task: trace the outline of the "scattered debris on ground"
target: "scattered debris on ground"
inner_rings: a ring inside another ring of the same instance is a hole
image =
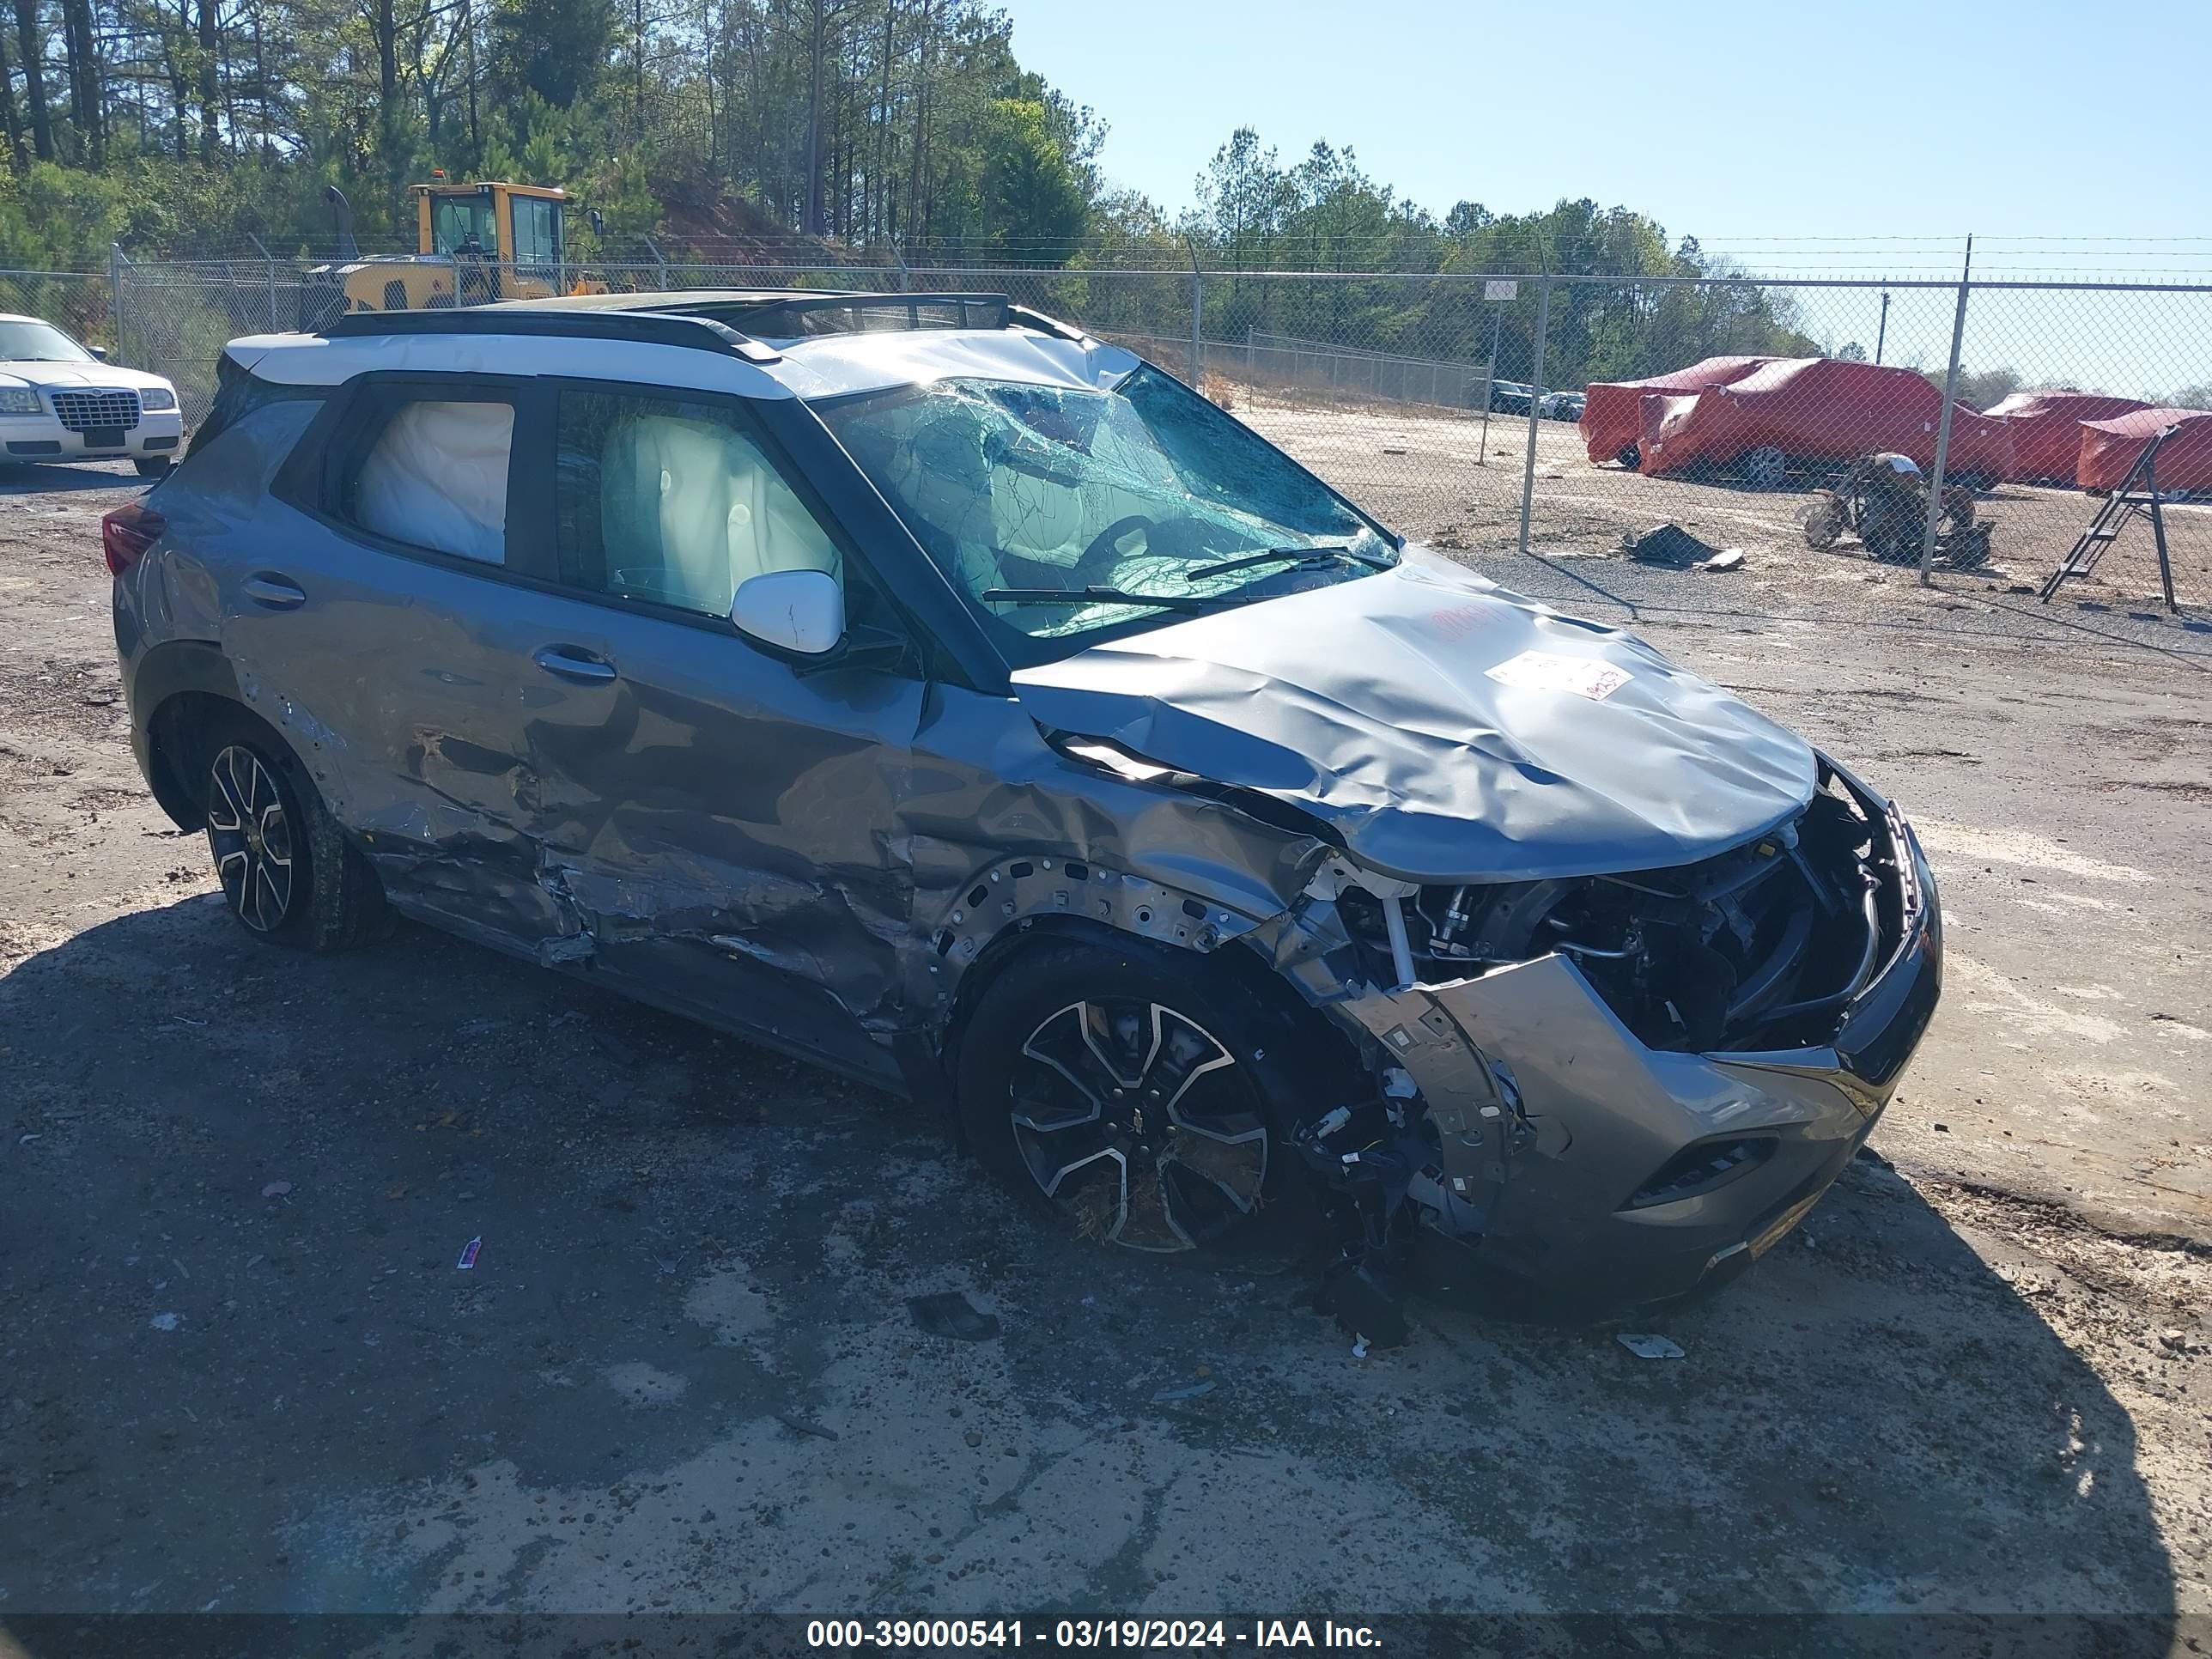
[[[946,1291],[910,1297],[908,1305],[915,1324],[926,1334],[936,1337],[974,1342],[994,1340],[1002,1334],[999,1319],[978,1311],[961,1291]]]
[[[1639,534],[1624,534],[1621,547],[1636,562],[1685,569],[1704,564],[1722,552],[1674,523],[1666,522],[1654,526]]]

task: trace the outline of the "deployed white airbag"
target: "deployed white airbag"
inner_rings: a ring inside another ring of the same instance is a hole
[[[514,421],[513,407],[501,403],[425,401],[407,404],[392,417],[362,467],[356,489],[356,516],[364,528],[395,540],[490,563],[504,563],[506,504]]]

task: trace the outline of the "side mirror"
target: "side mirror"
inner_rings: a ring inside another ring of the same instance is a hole
[[[94,359],[104,363],[109,360],[109,355],[106,348],[97,345],[88,345],[86,349]]]
[[[778,650],[809,657],[823,655],[840,645],[846,630],[842,589],[836,578],[825,572],[810,568],[764,573],[747,579],[736,589],[729,619],[742,634]]]

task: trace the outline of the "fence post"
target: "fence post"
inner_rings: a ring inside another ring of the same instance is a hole
[[[129,357],[125,339],[125,321],[123,269],[125,260],[118,242],[111,242],[109,271],[111,291],[111,308],[114,321],[117,362],[127,364]]]
[[[272,333],[281,331],[282,325],[279,317],[274,257],[257,236],[249,232],[246,236],[262,256],[265,267],[270,329]]]
[[[1517,550],[1524,556],[1529,552],[1531,514],[1540,422],[1540,403],[1542,396],[1544,362],[1547,332],[1550,280],[1547,273],[1540,277],[1538,315],[1530,386],[1530,399]]]
[[[1202,378],[1202,310],[1203,305],[1202,275],[1195,244],[1186,235],[1186,246],[1190,257],[1192,271],[1191,297],[1191,362],[1189,384],[1194,389],[1200,389]]]
[[[1968,236],[1959,288],[1951,346],[1945,384],[1919,566],[1919,583],[1924,586],[1931,586],[1931,570],[1942,512],[1942,495],[1970,289],[1972,235]]]

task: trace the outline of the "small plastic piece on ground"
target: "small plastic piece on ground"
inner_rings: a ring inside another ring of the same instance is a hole
[[[1370,1348],[1369,1340],[1364,1335],[1358,1335],[1352,1350],[1352,1356],[1357,1359],[1363,1359],[1367,1357]]]
[[[1166,1388],[1155,1391],[1152,1397],[1152,1403],[1159,1404],[1183,1401],[1199,1397],[1213,1391],[1217,1385],[1214,1382],[1208,1380],[1185,1385]]]
[[[792,1431],[801,1436],[836,1441],[841,1437],[836,1431],[792,1413],[777,1413],[777,1420]]]
[[[1702,561],[1694,568],[1707,571],[1728,571],[1741,568],[1746,561],[1741,549],[1729,549]]]
[[[908,1304],[915,1324],[927,1334],[960,1340],[983,1341],[998,1338],[1001,1329],[999,1320],[975,1310],[963,1292],[949,1291],[911,1297]]]
[[[265,1184],[261,1190],[261,1196],[264,1199],[275,1198],[288,1195],[293,1189],[290,1182],[283,1181],[273,1181]]]
[[[1341,1330],[1381,1348],[1402,1346],[1410,1340],[1410,1328],[1393,1284],[1364,1263],[1340,1263],[1328,1272],[1316,1294],[1316,1308],[1334,1316]]]
[[[1685,1351],[1668,1338],[1656,1334],[1637,1334],[1623,1333],[1618,1334],[1618,1340],[1632,1352],[1642,1358],[1651,1359],[1679,1358],[1685,1357]]]
[[[482,1243],[481,1236],[471,1239],[465,1246],[456,1263],[456,1270],[461,1271],[472,1270],[477,1265]]]
[[[179,1328],[182,1316],[175,1312],[164,1312],[155,1315],[149,1322],[153,1329],[163,1332],[173,1332]]]

